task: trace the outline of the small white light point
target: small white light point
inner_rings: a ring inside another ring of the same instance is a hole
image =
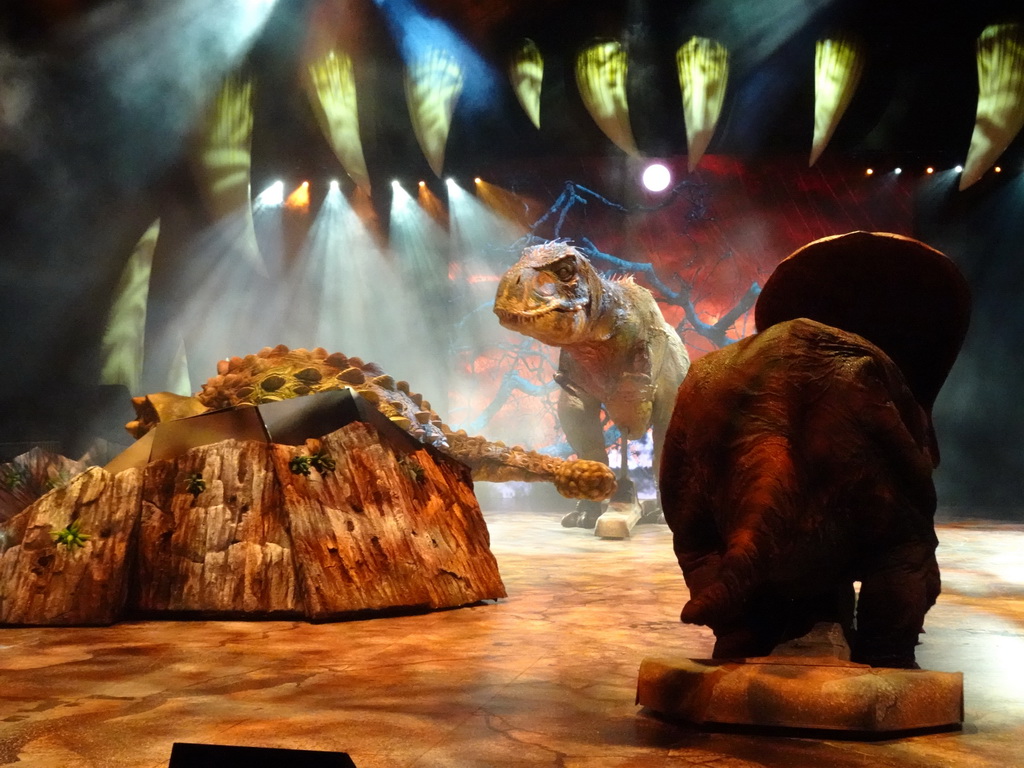
[[[645,188],[652,192],[660,192],[666,189],[671,182],[671,174],[669,170],[665,165],[658,163],[653,163],[644,170],[642,176],[642,182]]]

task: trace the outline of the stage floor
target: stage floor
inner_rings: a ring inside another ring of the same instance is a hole
[[[710,633],[677,622],[687,592],[671,551],[671,538],[666,526],[641,526],[630,541],[601,541],[585,530],[559,528],[557,514],[488,512],[494,550],[510,597],[498,603],[430,614],[325,625],[285,622],[136,622],[98,629],[0,629],[0,765],[64,768],[163,768],[176,741],[350,752],[358,768],[469,766],[645,766],[786,767],[909,766],[1024,766],[1024,526],[977,523],[939,526],[943,595],[928,616],[918,658],[923,667],[965,673],[966,721],[963,731],[870,743],[850,741],[702,733],[662,722],[633,705],[637,672],[644,656],[707,657],[711,649]]]

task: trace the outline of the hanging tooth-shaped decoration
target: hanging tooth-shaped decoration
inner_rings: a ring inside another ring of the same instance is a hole
[[[979,90],[976,121],[968,153],[958,187],[963,190],[975,183],[995,162],[1024,126],[1024,25],[1014,23],[989,26],[983,30],[977,41],[977,59]]]
[[[578,55],[576,62],[576,77],[578,88],[586,108],[599,127],[614,144],[631,156],[639,155],[630,125],[626,88],[628,58],[625,49],[616,41],[600,41],[589,46]]]
[[[417,140],[432,170],[440,178],[443,169],[446,145],[455,106],[463,87],[464,77],[461,65],[452,55],[443,49],[433,47],[406,66],[405,87],[408,108]]]
[[[306,72],[306,83],[312,105],[321,128],[339,161],[346,172],[360,188],[369,193],[370,181],[360,136],[355,76],[352,57],[339,48],[335,47],[309,63]]]
[[[159,235],[160,225],[158,218],[147,230],[136,244],[123,269],[114,300],[108,315],[101,350],[101,384],[124,384],[131,390],[139,390],[143,371],[145,324],[153,257]]]
[[[209,107],[199,133],[193,155],[193,165],[205,201],[215,219],[221,219],[249,209],[250,195],[251,145],[253,125],[253,111],[252,102],[254,88],[252,78],[237,72],[226,79]]]
[[[694,36],[678,49],[676,57],[679,80],[682,93],[684,115],[687,137],[689,171],[694,170],[707,148],[713,135],[723,106],[729,71],[729,54],[726,48],[714,40]]]
[[[509,76],[515,93],[521,105],[535,127],[540,128],[540,112],[544,62],[539,48],[532,40],[526,39],[512,55],[509,65]]]
[[[826,147],[847,108],[860,80],[864,64],[864,53],[859,43],[852,38],[840,36],[833,38],[819,40],[816,45],[815,58],[815,93],[814,132],[809,165],[813,166]]]

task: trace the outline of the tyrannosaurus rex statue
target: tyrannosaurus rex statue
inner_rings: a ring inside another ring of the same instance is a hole
[[[561,240],[526,248],[520,260],[503,275],[498,287],[493,311],[503,326],[561,349],[556,380],[561,387],[558,405],[559,421],[572,448],[580,458],[608,463],[600,414],[602,405],[625,439],[639,439],[653,426],[654,468],[657,473],[664,437],[678,388],[689,367],[689,357],[676,331],[666,322],[652,294],[629,278],[611,280],[602,277],[576,248]],[[598,504],[583,504],[563,519],[563,525],[593,528],[600,511]]]

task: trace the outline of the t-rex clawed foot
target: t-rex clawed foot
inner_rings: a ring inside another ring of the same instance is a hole
[[[665,524],[666,521],[660,501],[657,499],[645,499],[640,502],[641,506],[641,516],[637,524]]]
[[[598,517],[602,514],[603,506],[601,502],[590,500],[580,500],[577,504],[575,509],[561,518],[561,526],[568,528],[577,527],[589,529],[595,529]]]

